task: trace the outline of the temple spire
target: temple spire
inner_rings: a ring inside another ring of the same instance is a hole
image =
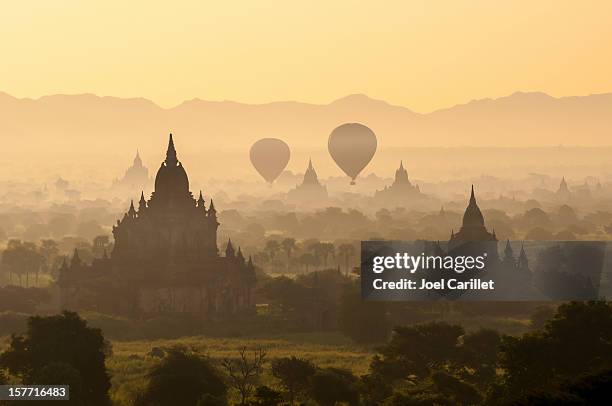
[[[144,192],[142,191],[141,190],[141,195],[139,203],[139,207],[138,211],[141,212],[146,209],[147,204],[144,196]]]
[[[239,245],[236,256],[238,260],[242,263],[246,262],[245,261],[243,254],[241,250],[241,248]]]
[[[208,211],[209,215],[213,216],[216,215],[216,210],[214,206],[214,204],[212,199],[211,197],[209,209]]]
[[[134,206],[134,202],[132,198],[131,202],[130,207],[128,211],[128,216],[133,218],[134,217],[136,216],[136,211]]]
[[[139,150],[137,148],[135,159],[134,157],[133,166],[136,167],[140,167],[142,166],[142,162],[141,158],[139,154]]]
[[[225,252],[226,252],[226,257],[231,258],[232,258],[235,256],[235,252],[231,241],[231,238],[229,238]]]
[[[75,248],[74,251],[73,256],[71,260],[71,267],[79,266],[81,265],[81,261],[79,256],[77,248]]]
[[[165,161],[166,165],[171,167],[176,166],[177,162],[177,154],[174,146],[173,137],[170,133],[166,157]]]
[[[205,201],[203,197],[202,191],[200,189],[199,196],[197,202],[197,207],[201,209],[205,210]]]

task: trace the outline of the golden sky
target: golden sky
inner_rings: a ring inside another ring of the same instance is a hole
[[[59,93],[89,93],[127,97],[146,97],[167,108],[192,98],[260,103],[283,100],[325,103],[352,93],[364,93],[423,113],[478,98],[504,96],[517,91],[543,91],[554,96],[579,95],[612,91],[612,1],[526,1],[456,0],[442,1],[274,0],[214,1],[192,0],[157,1],[22,0],[2,2],[0,17],[0,90],[22,98]]]

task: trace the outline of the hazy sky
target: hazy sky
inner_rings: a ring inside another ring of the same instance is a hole
[[[326,103],[351,93],[362,93],[423,112],[479,98],[504,96],[518,90],[538,90],[557,96],[612,92],[612,1],[492,1],[488,0],[452,1],[318,1],[257,0],[234,1],[145,1],[21,0],[3,2],[0,17],[0,90],[19,97],[38,97],[45,94],[90,92],[103,95],[148,97],[162,106],[172,106],[186,99],[232,100],[255,103],[284,100]]]

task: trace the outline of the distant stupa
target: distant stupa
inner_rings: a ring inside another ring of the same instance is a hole
[[[568,200],[571,196],[571,192],[564,177],[563,177],[561,181],[558,189],[556,193],[558,199],[563,200]]]
[[[376,191],[374,198],[380,200],[385,204],[404,204],[409,203],[411,198],[412,199],[424,197],[421,193],[418,185],[413,185],[409,180],[407,171],[403,165],[403,161],[400,161],[400,166],[396,171],[394,181],[391,186],[387,186],[382,190]]]
[[[126,188],[140,190],[146,189],[146,187],[149,182],[149,175],[148,168],[143,165],[138,149],[132,165],[129,167],[122,178],[117,180],[113,183],[113,187]]]
[[[462,225],[458,233],[451,232],[450,242],[459,241],[497,241],[495,233],[489,233],[485,226],[484,217],[476,201],[473,184],[472,186],[470,200],[464,213]]]
[[[309,159],[309,163],[304,175],[302,183],[288,192],[287,199],[292,202],[299,203],[306,203],[311,204],[320,202],[321,204],[325,203],[328,197],[328,193],[326,187],[320,183],[311,159]]]

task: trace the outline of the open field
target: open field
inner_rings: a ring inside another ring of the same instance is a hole
[[[267,363],[261,382],[273,387],[277,385],[269,370],[269,361],[275,358],[290,356],[305,358],[322,367],[332,366],[349,369],[358,374],[366,374],[373,351],[353,345],[349,340],[337,333],[314,333],[290,335],[274,338],[254,338],[246,339],[195,337],[188,337],[171,340],[150,340],[142,341],[112,342],[113,353],[106,363],[112,378],[111,397],[115,405],[129,406],[137,393],[144,387],[146,374],[150,367],[157,362],[156,358],[148,355],[152,348],[159,347],[166,348],[179,345],[193,349],[215,360],[236,357],[239,349],[245,346],[249,349],[264,348],[267,352]]]

